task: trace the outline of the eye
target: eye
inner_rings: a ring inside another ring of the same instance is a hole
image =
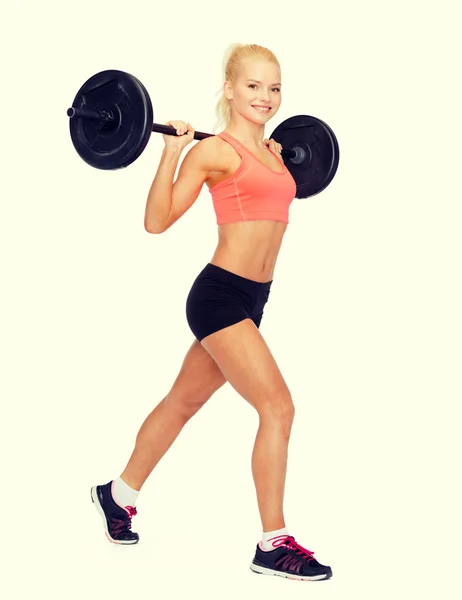
[[[281,88],[277,87],[275,87],[271,89],[271,91],[279,93],[281,90]],[[249,84],[248,87],[253,89],[259,87],[255,84]]]

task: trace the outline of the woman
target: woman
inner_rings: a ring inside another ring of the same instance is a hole
[[[291,394],[269,349],[258,329],[270,291],[276,261],[288,222],[288,211],[296,191],[295,182],[280,157],[281,146],[273,140],[263,140],[265,124],[276,114],[281,103],[281,75],[279,63],[271,51],[259,45],[238,45],[232,47],[225,60],[225,79],[222,96],[217,104],[217,113],[226,126],[222,133],[199,142],[187,154],[181,164],[177,179],[173,181],[182,150],[193,140],[194,130],[188,122],[169,121],[180,137],[164,136],[165,146],[146,204],[145,229],[156,235],[167,230],[191,207],[206,182],[211,194],[219,228],[219,244],[211,260],[196,278],[188,295],[186,306],[188,323],[196,338],[189,350],[171,390],[146,419],[137,436],[135,450],[119,479],[92,488],[92,498],[103,519],[108,540],[120,544],[135,544],[140,537],[130,529],[138,494],[148,476],[188,421],[226,381],[259,412],[259,425],[252,457],[252,469],[263,530],[251,568],[258,573],[301,579],[326,579],[332,576],[331,568],[321,564],[288,533],[283,514],[283,501],[289,437],[295,412]]]

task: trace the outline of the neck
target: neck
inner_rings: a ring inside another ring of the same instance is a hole
[[[256,124],[246,119],[239,115],[232,115],[232,116],[228,125],[225,129],[225,131],[245,145],[259,147],[263,147],[263,143],[265,126]]]

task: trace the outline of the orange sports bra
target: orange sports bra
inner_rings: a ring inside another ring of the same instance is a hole
[[[295,181],[284,164],[282,172],[273,171],[237,140],[225,131],[217,135],[233,146],[241,158],[240,166],[233,174],[210,188],[218,225],[232,222],[262,220],[280,221],[289,224],[289,207],[295,196],[296,190]],[[281,159],[277,156],[278,160],[282,163]]]

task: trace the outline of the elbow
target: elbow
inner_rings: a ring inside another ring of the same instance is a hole
[[[149,223],[145,221],[144,226],[146,231],[151,234],[158,234],[163,233],[164,229]]]
[[[150,219],[149,215],[145,214],[144,223],[144,227],[147,232],[153,234],[161,234],[168,229],[168,222],[166,221],[160,223],[159,220],[154,217],[152,214]]]

